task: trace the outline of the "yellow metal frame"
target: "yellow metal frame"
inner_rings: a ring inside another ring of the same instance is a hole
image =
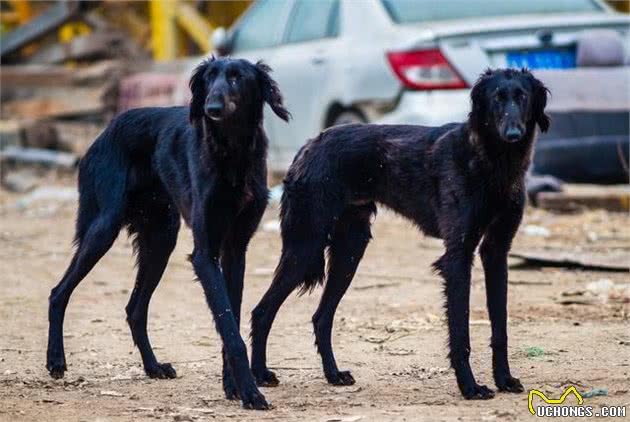
[[[211,24],[188,3],[182,0],[150,0],[150,10],[152,37],[152,47],[154,59],[160,61],[172,60],[177,57],[178,49],[178,27],[186,33],[204,53],[212,49],[210,38],[213,28]]]
[[[154,59],[160,61],[175,59],[177,52],[177,33],[175,25],[175,17],[177,6],[177,0],[150,0],[150,9],[152,41],[152,47]]]

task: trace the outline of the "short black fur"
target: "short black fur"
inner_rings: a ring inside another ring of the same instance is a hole
[[[266,400],[258,390],[249,368],[245,345],[239,333],[240,314],[246,249],[267,205],[266,163],[267,141],[262,125],[264,102],[281,118],[288,121],[289,114],[283,105],[279,89],[269,74],[270,68],[262,63],[252,64],[244,60],[214,59],[203,61],[195,70],[190,83],[192,99],[189,107],[143,108],[128,111],[115,118],[96,140],[80,163],[79,176],[79,205],[75,240],[76,252],[62,280],[51,292],[49,307],[49,333],[47,368],[54,378],[63,377],[66,367],[63,340],[63,321],[66,307],[74,289],[109,249],[124,226],[133,237],[138,269],[136,283],[126,308],[128,321],[134,341],[140,351],[145,371],[151,378],[174,378],[177,374],[170,364],[157,362],[147,335],[147,311],[151,297],[161,278],[177,239],[181,216],[193,232],[194,248],[191,258],[195,272],[200,281],[223,343],[223,385],[226,396],[231,399],[240,398],[245,408],[268,409]]]
[[[327,130],[306,144],[297,155],[286,176],[282,201],[282,254],[271,285],[252,313],[252,370],[259,385],[277,385],[278,379],[266,366],[266,351],[268,335],[279,308],[290,293],[300,286],[306,291],[321,283],[325,274],[324,251],[328,250],[327,279],[319,307],[313,317],[316,342],[327,380],[334,385],[347,385],[355,383],[349,371],[339,371],[332,351],[331,332],[335,310],[349,285],[371,237],[370,226],[378,203],[390,208],[412,221],[426,234],[443,239],[446,250],[433,266],[445,279],[446,310],[449,332],[449,356],[461,392],[467,399],[487,399],[494,396],[492,390],[476,382],[470,366],[469,313],[470,279],[474,253],[482,237],[480,252],[485,272],[488,308],[492,328],[493,372],[496,385],[502,391],[523,392],[521,382],[510,374],[507,353],[507,254],[521,219],[525,203],[524,175],[529,165],[537,127],[546,132],[550,121],[544,111],[548,92],[545,87],[526,70],[498,70],[484,72],[471,91],[472,109],[467,122],[434,127],[395,125],[344,125]]]

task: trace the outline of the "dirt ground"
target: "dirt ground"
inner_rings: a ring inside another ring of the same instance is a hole
[[[182,229],[177,248],[150,308],[149,332],[159,360],[172,363],[179,373],[176,380],[151,380],[144,375],[126,323],[124,309],[133,284],[134,271],[130,244],[125,233],[75,292],[66,315],[65,334],[68,371],[64,380],[51,380],[45,369],[48,294],[70,262],[75,201],[40,201],[21,208],[12,205],[21,197],[3,192],[0,197],[0,266],[0,421],[16,421],[237,420],[312,421],[457,420],[531,420],[527,405],[527,394],[498,394],[492,401],[463,401],[445,356],[446,331],[442,315],[441,280],[430,271],[430,265],[442,252],[440,241],[422,236],[404,220],[382,209],[374,224],[374,239],[336,316],[334,341],[340,368],[352,370],[357,383],[347,388],[326,385],[314,346],[310,318],[317,305],[321,289],[305,297],[292,296],[280,312],[270,338],[270,366],[281,379],[281,386],[262,389],[274,408],[267,412],[244,411],[237,402],[225,401],[221,388],[220,343],[199,286],[186,259],[192,245],[190,232]],[[536,388],[555,398],[571,383],[583,392],[596,388],[607,388],[607,396],[584,399],[586,405],[630,405],[630,342],[629,305],[614,301],[561,305],[562,292],[583,291],[589,284],[606,278],[617,284],[629,283],[629,274],[575,269],[516,267],[510,270],[509,324],[511,368],[527,389]],[[544,245],[587,250],[630,250],[629,215],[592,211],[562,216],[530,208],[514,246],[521,248]],[[276,207],[271,207],[249,249],[243,312],[247,316],[268,285],[280,251]],[[485,296],[481,265],[477,260],[474,271],[471,307],[472,366],[479,381],[493,387],[491,372],[490,330],[485,307]],[[248,335],[247,317],[241,331]]]

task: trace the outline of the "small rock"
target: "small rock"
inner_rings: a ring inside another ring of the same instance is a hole
[[[587,392],[585,392],[581,394],[583,398],[589,398],[597,396],[607,396],[608,394],[608,389],[606,388],[593,388],[593,389]]]
[[[7,174],[4,178],[3,182],[3,186],[10,191],[20,193],[25,193],[30,191],[37,187],[39,179],[36,177],[34,173],[27,171],[15,171]]]
[[[264,232],[280,233],[280,221],[278,220],[272,220],[264,223],[262,228]]]
[[[546,228],[541,226],[533,225],[530,224],[523,227],[523,231],[525,235],[532,236],[543,237],[547,238],[551,235],[550,231]]]
[[[101,397],[102,396],[121,397],[123,396],[123,394],[116,391],[108,390],[104,390],[100,392]]]

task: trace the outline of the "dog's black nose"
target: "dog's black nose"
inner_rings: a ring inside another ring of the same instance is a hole
[[[208,116],[213,118],[217,118],[221,116],[224,109],[224,105],[223,103],[218,101],[215,101],[210,103],[206,104],[205,111]]]
[[[520,139],[522,135],[522,130],[517,127],[510,127],[512,128],[508,128],[505,134],[505,138],[506,137],[508,141],[513,142],[520,140]]]

